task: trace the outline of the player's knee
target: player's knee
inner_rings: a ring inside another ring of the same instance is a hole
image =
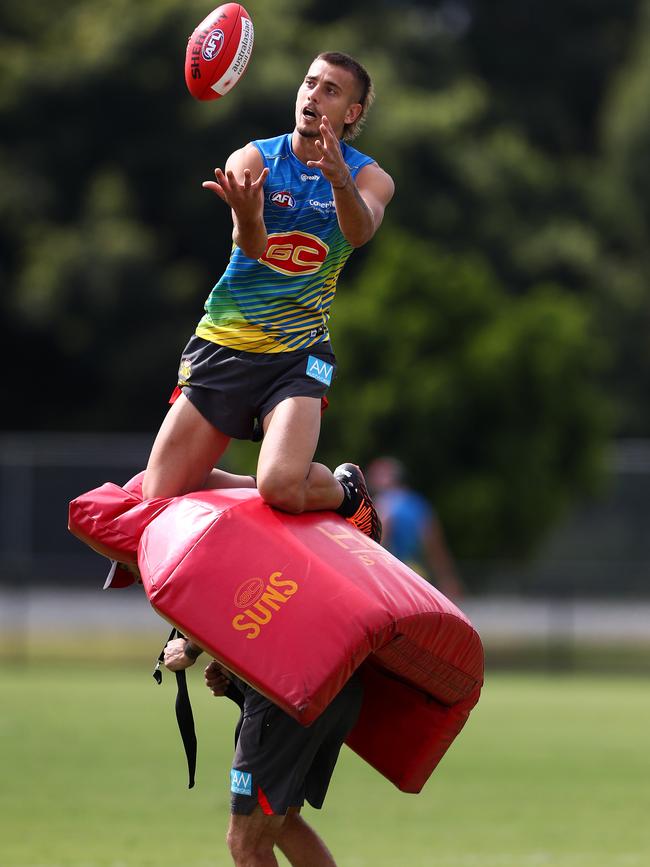
[[[235,863],[239,863],[239,860],[245,856],[249,849],[243,836],[237,831],[230,827],[227,832],[226,839],[226,843],[229,851]]]
[[[258,476],[257,483],[259,493],[264,502],[273,507],[289,513],[298,514],[304,510],[305,502],[305,479],[291,479],[279,474],[271,473],[263,476]]]
[[[228,850],[235,861],[241,850],[240,842],[236,833],[232,828],[229,828],[226,835],[226,842]]]
[[[147,500],[156,497],[161,496],[160,489],[160,485],[157,484],[158,480],[153,474],[146,472],[142,482],[142,491],[143,499]]]
[[[153,498],[178,496],[184,493],[188,490],[188,486],[179,484],[177,480],[168,478],[158,473],[146,471],[142,483],[142,495],[144,500],[153,499]]]
[[[235,829],[231,826],[228,830],[226,837],[227,846],[236,867],[241,867],[268,863],[268,857],[273,848],[272,842],[263,837],[247,834],[240,829]]]

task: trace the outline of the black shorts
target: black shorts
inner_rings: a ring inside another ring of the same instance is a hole
[[[249,815],[258,804],[267,815],[285,815],[289,807],[301,807],[306,799],[315,809],[322,806],[342,744],[358,718],[362,700],[362,685],[359,677],[354,675],[320,716],[308,727],[303,726],[250,687],[246,687],[243,720],[239,730],[231,775],[231,813]]]
[[[263,418],[285,398],[303,396],[323,399],[336,370],[336,359],[327,341],[306,349],[275,353],[255,353],[227,348],[193,335],[183,353],[179,368],[178,385],[184,394],[210,423],[227,436],[239,439],[259,439]]]

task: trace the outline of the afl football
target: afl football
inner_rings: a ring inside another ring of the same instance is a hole
[[[213,100],[222,97],[234,87],[246,69],[252,53],[254,34],[252,20],[242,5],[235,3],[226,3],[213,10],[195,29],[189,39],[186,52],[185,67],[185,77],[187,86],[192,96],[201,101]]]

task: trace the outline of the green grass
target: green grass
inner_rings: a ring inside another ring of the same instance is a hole
[[[323,812],[305,810],[343,867],[644,867],[650,863],[650,735],[650,688],[642,678],[514,676],[492,675],[468,724],[419,797],[400,793],[347,749],[343,752]],[[190,682],[199,741],[197,788],[187,791],[184,758],[173,713],[174,681],[168,674],[162,687],[155,686],[145,662],[138,669],[71,665],[4,665],[0,675],[0,754],[2,758],[0,867],[205,867],[231,864],[223,841],[228,813],[228,783],[235,709],[228,700],[212,698],[203,687],[199,667],[191,671]]]

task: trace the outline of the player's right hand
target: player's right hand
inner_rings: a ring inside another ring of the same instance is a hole
[[[250,168],[244,168],[241,183],[232,169],[228,168],[225,173],[219,168],[214,169],[216,181],[206,181],[202,183],[203,188],[213,191],[235,212],[240,220],[245,221],[259,218],[263,212],[264,200],[264,184],[270,171],[265,167],[261,171],[258,177],[254,179]]]
[[[213,695],[218,697],[223,696],[230,683],[230,678],[226,669],[214,659],[205,667],[204,676],[206,685]]]

